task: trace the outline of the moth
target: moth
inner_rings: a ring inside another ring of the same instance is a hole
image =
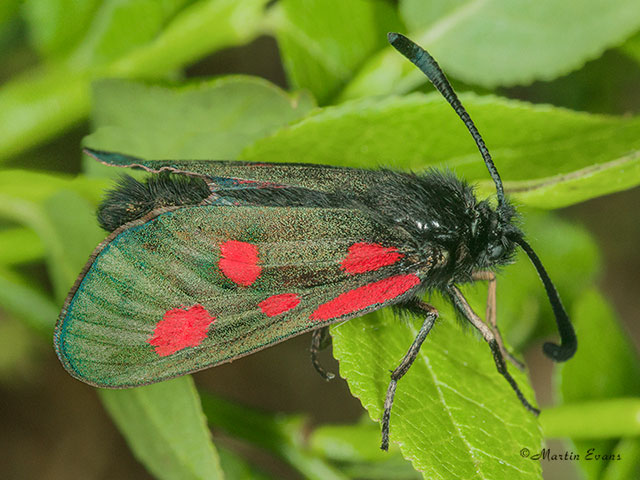
[[[545,343],[544,352],[555,361],[567,361],[577,350],[576,336],[556,290],[539,259],[516,224],[516,211],[505,195],[501,179],[483,139],[435,60],[426,51],[399,33],[389,33],[389,42],[428,77],[469,129],[496,186],[497,205],[476,198],[470,186],[451,174],[433,170],[418,174],[386,170],[367,170],[308,164],[225,161],[170,161],[145,160],[117,153],[91,150],[84,151],[106,165],[139,168],[155,174],[142,183],[127,176],[105,199],[98,212],[99,223],[111,233],[94,251],[64,303],[54,334],[56,354],[71,375],[89,384],[106,388],[124,388],[149,384],[228,362],[305,332],[312,332],[312,361],[320,373],[329,378],[315,357],[329,326],[391,305],[422,317],[424,321],[413,343],[392,373],[384,403],[381,449],[388,450],[391,409],[398,381],[407,373],[438,316],[438,310],[421,299],[425,291],[440,291],[489,344],[497,368],[528,411],[539,412],[524,396],[506,366],[505,358],[519,364],[505,349],[495,319],[495,269],[511,262],[517,246],[526,252],[540,276],[554,312],[562,344]],[[488,319],[486,323],[472,310],[458,286],[473,281],[489,281]]]

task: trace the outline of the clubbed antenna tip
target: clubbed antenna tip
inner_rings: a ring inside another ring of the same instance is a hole
[[[433,57],[425,50],[403,35],[392,31],[387,36],[391,45],[422,71],[436,88],[450,104],[466,126],[475,141],[492,178],[496,186],[498,201],[501,206],[505,204],[504,191],[501,179],[483,139],[466,110],[461,103],[446,77]]]

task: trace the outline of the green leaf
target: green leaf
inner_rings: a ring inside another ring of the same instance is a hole
[[[246,0],[240,3],[233,0],[202,0],[183,8],[149,41],[131,50],[123,46],[111,45],[106,37],[97,52],[102,59],[112,56],[116,51],[127,52],[111,61],[95,67],[87,57],[81,55],[73,62],[59,61],[49,66],[31,71],[5,84],[0,92],[0,159],[6,158],[57,134],[80,120],[88,113],[90,106],[89,86],[92,80],[107,77],[144,78],[159,78],[211,52],[225,47],[242,44],[253,38],[259,31],[263,7],[267,0]],[[108,32],[108,37],[131,34],[115,28],[131,29],[128,19],[124,18],[121,23],[117,21]]]
[[[322,458],[326,458],[340,466],[341,470],[351,478],[366,478],[370,480],[378,479],[383,480],[391,478],[395,480],[422,478],[420,474],[401,456],[399,449],[392,445],[389,452],[385,452],[380,449],[380,431],[378,425],[371,421],[367,421],[354,425],[324,425],[317,428],[310,434],[309,441],[310,448]]]
[[[603,472],[601,480],[624,480],[640,478],[640,439],[636,438],[626,438],[621,440],[616,446],[613,452],[616,460],[610,461]]]
[[[620,49],[639,63],[640,63],[640,30],[638,33],[629,39],[622,45]]]
[[[95,99],[94,120],[97,130],[85,139],[85,143],[92,148],[116,151],[151,159],[232,159],[237,157],[242,148],[303,116],[312,106],[311,100],[303,95],[289,95],[266,81],[255,78],[233,76],[175,88],[148,85],[125,81],[102,81],[95,86]]]
[[[48,265],[56,294],[56,298],[61,299],[65,298],[71,286],[93,250],[104,238],[106,234],[98,226],[95,221],[94,206],[75,193],[62,190],[51,197],[43,206],[43,218],[47,221],[48,236],[42,239],[48,252]]]
[[[424,2],[420,0],[407,0],[401,3],[401,13],[412,39],[425,48],[438,60],[445,72],[465,82],[491,88],[500,85],[528,84],[536,80],[550,80],[582,66],[587,61],[598,57],[605,50],[620,44],[640,28],[640,3],[634,0],[570,0],[559,2],[552,0],[527,1],[469,0]],[[342,99],[407,91],[426,82],[425,77],[389,46],[367,64],[343,92]]]
[[[397,455],[398,451],[395,444],[390,445],[391,453],[382,451],[380,447],[380,429],[378,425],[366,418],[366,424],[364,421],[355,425],[321,425],[313,431],[309,439],[310,447],[324,457],[336,462],[381,462],[392,456]]]
[[[564,404],[575,402],[635,395],[640,396],[640,361],[637,353],[619,324],[613,311],[604,298],[595,291],[590,291],[582,297],[572,311],[573,322],[579,338],[580,345],[577,353],[573,359],[562,366],[559,379],[562,398]]]
[[[595,113],[625,115],[640,111],[638,104],[634,99],[635,86],[640,84],[640,63],[634,62],[632,58],[622,53],[618,50],[609,50],[596,60],[588,62],[580,69],[549,82],[538,82],[526,87],[517,87],[509,89],[500,89],[504,95],[515,98],[524,98],[533,103],[540,104],[548,104],[573,110]]]
[[[579,346],[577,354],[559,369],[558,383],[563,403],[569,406],[574,403],[621,397],[640,396],[640,363],[637,353],[620,327],[610,306],[596,291],[590,291],[573,308],[572,317],[578,338]],[[594,448],[601,454],[611,453],[616,447],[616,440],[591,441],[587,442],[574,440],[579,451],[585,451],[589,448]],[[590,462],[583,459],[580,463],[590,479],[598,479],[609,462]],[[609,422],[608,418],[599,418],[600,424]],[[599,429],[597,424],[593,429]]]
[[[0,160],[3,160],[60,133],[85,116],[89,109],[88,87],[91,77],[86,73],[72,73],[61,67],[50,67],[44,70],[31,71],[5,83],[0,91]]]
[[[640,183],[640,117],[620,118],[585,114],[546,106],[539,106],[488,96],[463,95],[463,100],[487,142],[504,181],[506,190],[518,203],[544,208],[558,208],[613,192],[630,188]],[[495,191],[475,145],[462,123],[450,110],[450,106],[437,95],[413,94],[405,97],[380,100],[362,100],[324,109],[256,143],[244,151],[240,158],[248,160],[298,162],[342,165],[356,167],[375,167],[380,165],[421,171],[430,166],[447,167],[468,180],[482,180],[480,192],[484,196]]]
[[[4,388],[26,383],[33,372],[38,355],[37,344],[33,335],[26,328],[13,318],[10,317],[0,308],[0,382],[2,382]],[[2,275],[0,272],[0,284]]]
[[[76,50],[70,56],[68,62],[81,69],[91,65],[99,65],[121,58],[130,52],[153,41],[175,14],[194,0],[168,0],[161,2],[153,0],[108,0],[102,3],[92,19],[88,33]]]
[[[62,190],[75,192],[95,204],[100,201],[103,191],[109,184],[103,180],[89,179],[82,177],[73,178],[69,176],[57,174],[51,174],[22,170],[1,170],[0,175],[0,195],[4,202],[14,201],[25,201],[30,203],[43,204],[47,198]],[[3,202],[0,202],[0,216],[20,222],[24,218],[19,211],[15,211],[10,208],[3,206]]]
[[[632,398],[616,398],[609,400],[601,400],[566,404],[544,410],[539,417],[546,437],[551,438],[569,436],[576,440],[588,440],[640,436],[640,397]]]
[[[165,20],[161,3],[151,0],[107,0],[102,2],[91,23],[91,27],[78,49],[74,51],[69,61],[73,64],[82,66],[102,64],[116,59],[145,44],[150,41],[160,32]]]
[[[254,468],[250,465],[241,457],[232,451],[222,447],[218,447],[218,452],[221,468],[224,473],[226,478],[233,480],[270,480],[272,477],[266,475],[262,472]]]
[[[97,226],[94,217],[94,205],[78,193],[100,182],[81,180],[67,180],[62,177],[58,177],[27,172],[10,171],[0,173],[0,184],[10,183],[13,178],[19,181],[13,184],[15,188],[4,189],[0,195],[0,216],[21,224],[31,229],[39,236],[45,251],[45,256],[52,281],[56,300],[62,301],[91,252],[105,235]],[[62,189],[63,184],[71,188]],[[37,186],[43,186],[40,191]]]
[[[44,254],[41,242],[36,234],[31,230],[24,228],[8,228],[0,231],[0,244],[2,247],[0,250],[0,265],[4,266],[13,265],[30,262],[41,258]]]
[[[134,454],[157,479],[214,479],[223,478],[218,457],[210,438],[198,395],[191,377],[185,376],[165,382],[147,386],[124,390],[99,390],[103,403],[125,437]]]
[[[291,85],[296,88],[305,88],[311,91],[320,103],[326,103],[352,77],[354,73],[371,54],[386,46],[386,32],[403,29],[396,12],[388,2],[364,0],[352,0],[348,2],[337,0],[286,0],[277,5],[282,9],[279,13],[276,34],[284,66]]]
[[[62,190],[48,199],[46,203],[39,205],[16,201],[10,203],[13,207],[19,209],[25,214],[24,222],[39,235],[45,249],[47,264],[54,288],[55,298],[59,301],[65,298],[68,291],[94,247],[104,238],[105,234],[95,224],[93,207],[85,200],[76,193]]]
[[[442,316],[437,322],[408,373],[399,381],[391,417],[390,441],[399,444],[403,455],[427,478],[466,479],[541,478],[540,464],[520,457],[519,450],[525,446],[533,451],[540,450],[542,439],[536,417],[524,409],[509,385],[497,371],[488,347],[472,335],[462,330],[454,318]],[[340,360],[340,375],[348,381],[351,392],[360,399],[372,419],[380,420],[389,379],[389,371],[397,366],[414,339],[422,321],[417,319],[403,323],[387,310],[332,327],[334,356]],[[511,372],[528,399],[534,398],[524,374],[511,368]]]
[[[206,393],[201,393],[202,402],[204,411],[210,423],[214,429],[219,428],[232,435],[273,453],[291,465],[307,479],[314,480],[343,480],[347,478],[325,462],[323,458],[314,455],[305,449],[303,443],[303,437],[305,429],[305,423],[303,418],[299,416],[272,415],[254,410]]]
[[[23,228],[3,231],[6,240],[20,241],[24,244],[19,247],[12,243],[3,244],[14,256],[10,259],[15,262],[30,257],[44,255],[53,284],[56,300],[61,302],[93,249],[104,236],[95,225],[93,206],[105,184],[99,181],[22,171],[1,171],[0,176],[0,218],[20,224]],[[0,276],[0,305],[40,332],[50,335],[59,313],[59,306],[39,290],[8,270],[2,269]],[[25,249],[20,253],[20,247]]]
[[[52,301],[48,296],[32,285],[28,285],[19,277],[11,272],[0,268],[0,305],[2,309],[10,313],[21,320],[27,325],[44,336],[51,336],[55,322],[59,314],[59,306]]]
[[[28,254],[44,254],[53,285],[56,300],[61,303],[93,249],[106,235],[96,225],[94,214],[94,205],[101,193],[104,182],[82,178],[72,179],[67,177],[23,171],[2,171],[0,175],[0,217],[23,225],[17,240],[23,239]],[[59,312],[58,307],[46,296],[7,271],[1,279],[3,286],[0,300],[4,307],[26,321],[37,330],[50,334]],[[18,251],[16,246],[12,251]],[[12,259],[18,260],[19,256]]]
[[[156,78],[216,50],[246,43],[261,32],[264,6],[268,0],[246,0],[239,2],[232,0],[200,0],[181,11],[153,41],[123,57],[108,67],[108,76],[116,76],[147,78]]]
[[[43,57],[59,57],[69,52],[81,39],[89,29],[92,17],[102,2],[98,0],[25,0],[23,9],[24,15],[27,22],[32,45]]]
[[[29,63],[30,58],[32,54],[28,48],[22,34],[24,30],[22,21],[18,14],[20,9],[21,0],[4,0],[0,5],[0,52],[2,52],[2,62],[0,62],[0,82],[4,83],[7,77],[25,68],[25,63]]]
[[[5,0],[0,3],[0,31],[2,28],[17,12],[21,2],[21,0]]]

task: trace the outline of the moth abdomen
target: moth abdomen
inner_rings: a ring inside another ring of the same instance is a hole
[[[157,208],[172,206],[191,205],[199,204],[210,195],[211,191],[205,180],[199,177],[166,173],[162,173],[148,177],[144,182],[139,181],[128,175],[123,175],[115,188],[107,193],[105,199],[98,208],[97,213],[98,221],[101,227],[110,232],[127,223],[140,218]]]

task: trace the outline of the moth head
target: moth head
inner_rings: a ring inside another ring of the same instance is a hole
[[[474,259],[474,266],[476,270],[490,269],[497,266],[505,265],[511,262],[514,256],[517,246],[513,239],[514,234],[521,235],[520,231],[516,225],[517,217],[515,210],[507,201],[493,209],[486,200],[478,203],[472,211],[469,226],[469,242],[471,254]]]
[[[429,53],[401,34],[389,32],[388,36],[390,44],[419,68],[439,91],[452,107],[468,129],[477,146],[496,188],[498,204],[494,217],[487,205],[481,208],[482,202],[478,204],[477,210],[481,218],[475,228],[484,225],[487,237],[484,250],[475,262],[492,262],[493,266],[498,265],[512,254],[516,244],[523,249],[534,265],[544,285],[548,297],[555,315],[561,339],[560,345],[547,342],[543,348],[546,355],[556,361],[564,361],[572,357],[576,350],[577,344],[575,333],[555,287],[536,253],[526,241],[522,232],[513,225],[513,210],[505,196],[503,184],[486,145],[477,128],[437,63]],[[477,234],[471,238],[477,238]]]

